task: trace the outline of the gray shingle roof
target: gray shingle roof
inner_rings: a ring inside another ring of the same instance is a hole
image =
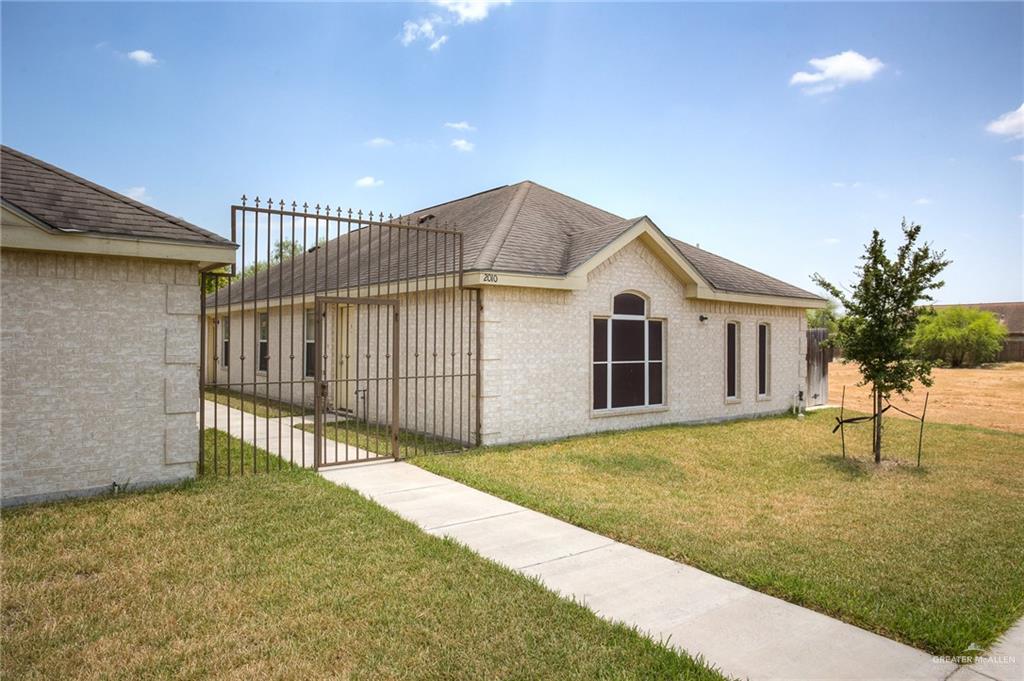
[[[577,268],[643,218],[626,219],[526,180],[413,212],[402,218],[403,222],[455,229],[463,234],[463,261],[465,271],[489,271],[561,276]],[[359,229],[246,279],[244,299],[296,295],[417,276],[417,271],[404,272],[409,263],[417,261],[415,254],[388,254],[387,244],[377,245],[376,227]],[[682,256],[718,291],[819,299],[816,295],[680,241],[671,240]],[[429,262],[430,273],[455,269],[450,257],[440,263],[434,250],[422,244],[420,257]],[[229,291],[232,302],[241,300],[241,285],[238,281],[218,294],[219,303],[226,305]],[[321,273],[318,283],[312,280],[315,259]]]
[[[677,239],[669,238],[683,256],[715,289],[729,292],[780,296],[821,300],[821,297],[792,285]]]
[[[7,146],[0,148],[0,195],[4,201],[55,230],[80,232],[192,243],[225,245],[232,243],[222,237],[49,164]]]

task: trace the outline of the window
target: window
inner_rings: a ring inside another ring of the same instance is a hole
[[[222,344],[221,353],[221,362],[223,367],[225,368],[229,367],[230,347],[230,317],[224,316],[220,320]]]
[[[268,370],[269,358],[269,328],[268,313],[259,313],[259,320],[258,355],[258,371],[265,372]]]
[[[613,315],[609,318],[594,318],[593,323],[593,409],[598,410],[631,407],[660,405],[664,403],[663,392],[664,343],[662,322],[646,318],[646,301],[636,294],[624,293],[616,296],[613,302]]]
[[[762,323],[758,325],[758,356],[757,393],[760,398],[769,395],[770,379],[770,326],[766,323]]]
[[[726,399],[738,399],[738,391],[739,333],[739,322],[728,322],[726,325]]]
[[[307,309],[305,315],[305,343],[304,366],[304,376],[309,377],[314,377],[315,373],[315,336],[316,318],[314,309]]]

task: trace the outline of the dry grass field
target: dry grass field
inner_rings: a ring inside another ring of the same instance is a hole
[[[918,386],[905,398],[894,397],[891,403],[914,414],[921,414],[926,391],[930,391],[926,421],[970,425],[1024,434],[1024,362],[988,364],[976,369],[933,369],[934,385],[930,388]],[[861,377],[855,365],[833,362],[829,368],[829,403],[836,406],[840,404],[842,388],[846,384],[846,407],[855,411],[870,412],[870,387],[856,387]],[[885,416],[906,417],[891,409]]]

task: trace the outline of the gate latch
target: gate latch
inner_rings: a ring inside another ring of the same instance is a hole
[[[320,394],[322,398],[328,398],[328,385],[326,381],[322,381],[320,384]]]

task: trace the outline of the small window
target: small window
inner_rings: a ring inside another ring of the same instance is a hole
[[[664,404],[663,391],[664,358],[662,321],[646,319],[646,301],[635,294],[624,293],[614,297],[612,318],[594,318],[592,330],[592,368],[593,384],[592,407],[597,410],[659,405]]]
[[[314,377],[315,373],[315,352],[316,318],[314,309],[307,309],[305,315],[305,333],[304,376],[309,377]]]
[[[615,296],[613,303],[613,314],[618,315],[645,316],[645,303],[644,299],[637,295],[628,293],[623,293]]]
[[[765,323],[758,324],[758,387],[757,392],[759,396],[763,397],[769,395],[770,381],[770,326]]]
[[[265,372],[268,370],[269,360],[269,322],[268,313],[259,313],[259,320],[258,355],[258,371]]]
[[[738,371],[739,349],[739,324],[736,322],[728,322],[726,326],[726,399],[738,399]]]
[[[228,369],[229,365],[230,349],[230,317],[225,316],[220,319],[221,335],[222,343],[220,360],[223,367]]]

